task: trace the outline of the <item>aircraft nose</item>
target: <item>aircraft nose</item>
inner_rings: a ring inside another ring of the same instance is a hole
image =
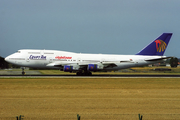
[[[9,57],[6,57],[5,60],[7,62],[9,62]]]
[[[7,62],[11,63],[13,61],[10,59],[14,57],[11,55],[8,56],[4,58],[6,59],[3,59]]]

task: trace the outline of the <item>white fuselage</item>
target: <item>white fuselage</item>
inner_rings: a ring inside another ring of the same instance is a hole
[[[90,64],[97,64],[98,66],[99,71],[105,71],[116,70],[133,67],[143,66],[160,62],[162,62],[165,60],[147,61],[149,59],[156,59],[164,57],[165,56],[154,56],[134,55],[119,55],[99,54],[86,54],[69,52],[53,50],[41,50],[23,49],[25,50],[20,50],[17,52],[5,58],[5,60],[13,64],[15,64],[24,67],[43,68],[61,68],[65,65],[70,65],[74,66],[74,70],[78,70],[83,66]]]

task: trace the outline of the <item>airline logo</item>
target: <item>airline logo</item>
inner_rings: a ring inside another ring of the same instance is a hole
[[[167,45],[164,41],[160,40],[156,40],[156,42],[155,40],[157,52],[161,52],[165,51],[165,50],[167,46]]]
[[[92,71],[94,69],[92,65],[90,68]]]
[[[46,60],[46,56],[43,55],[39,56],[30,55],[29,58],[29,59],[34,60]]]
[[[63,59],[72,59],[72,57],[62,56],[56,56],[55,59],[60,59],[58,60]]]

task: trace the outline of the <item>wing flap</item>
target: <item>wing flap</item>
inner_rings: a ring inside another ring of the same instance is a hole
[[[66,63],[67,64],[63,63],[65,64],[61,63],[50,63],[45,66],[52,67],[63,67],[65,65],[69,65]]]

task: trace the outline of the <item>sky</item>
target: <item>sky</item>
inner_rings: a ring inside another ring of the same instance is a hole
[[[0,0],[0,56],[5,57],[15,52],[20,49],[44,49],[68,51],[72,52],[81,53],[124,54],[132,55],[137,53],[163,33],[174,33],[164,55],[169,56],[174,56],[180,58],[180,17],[179,10],[180,12],[180,0]]]

